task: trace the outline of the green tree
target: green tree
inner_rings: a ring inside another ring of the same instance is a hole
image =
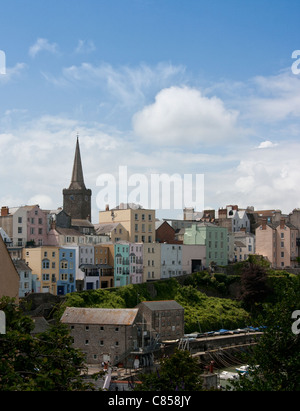
[[[250,255],[247,262],[244,266],[242,270],[241,279],[241,299],[246,308],[252,311],[255,310],[256,306],[261,304],[265,299],[269,294],[270,296],[271,291],[267,284],[267,280],[268,276],[266,267],[262,263],[258,261],[256,257],[252,255]]]
[[[265,326],[264,333],[260,338],[250,355],[245,360],[250,364],[250,372],[248,376],[242,377],[234,384],[236,390],[243,391],[300,391],[300,378],[299,374],[300,364],[300,334],[295,333],[292,328],[293,323],[296,319],[292,319],[292,313],[300,308],[300,277],[290,278],[281,290],[277,290],[278,296],[278,302],[275,304],[267,304],[257,321]]]
[[[79,350],[73,348],[71,339],[67,329],[63,324],[59,324],[51,326],[48,331],[35,335],[30,334],[34,327],[34,323],[30,317],[24,316],[19,307],[15,304],[14,300],[5,297],[0,300],[0,310],[4,311],[6,315],[6,334],[0,334],[0,390],[7,391],[60,391],[89,390],[94,389],[94,385],[86,382],[82,377],[86,371],[86,366],[83,353]]]
[[[160,362],[160,366],[156,371],[149,374],[141,374],[139,378],[141,382],[136,389],[139,391],[203,391],[202,380],[200,377],[200,368],[197,359],[192,357],[189,351],[179,350],[178,348],[172,356],[163,358]]]

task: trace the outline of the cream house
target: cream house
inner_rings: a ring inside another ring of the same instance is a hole
[[[117,207],[110,210],[108,206],[107,206],[105,211],[99,211],[99,224],[110,223],[121,223],[122,225],[128,233],[128,241],[134,243],[152,243],[155,239],[155,210],[145,209],[139,205],[133,204],[122,204]]]

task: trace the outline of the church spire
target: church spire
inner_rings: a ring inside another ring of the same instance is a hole
[[[75,153],[71,183],[68,189],[86,189],[83,176],[83,171],[82,167],[80,151],[79,142],[79,137],[77,133],[77,139]]]

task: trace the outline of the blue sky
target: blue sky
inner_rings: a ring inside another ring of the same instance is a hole
[[[217,208],[232,204],[247,207],[280,209],[287,213],[300,206],[298,188],[300,169],[299,161],[300,75],[292,72],[292,52],[300,48],[299,24],[300,4],[298,0],[207,0],[11,0],[0,4],[0,48],[6,55],[6,74],[0,74],[0,204],[11,206],[38,203],[41,207],[54,209],[62,205],[62,189],[69,186],[77,132],[79,136],[86,186],[93,190],[93,222],[98,222],[97,211],[101,208],[99,192],[103,192],[97,183],[99,176],[110,174],[118,181],[119,166],[127,166],[128,176],[138,173],[150,181],[152,174],[204,175],[204,208]],[[158,213],[159,217],[179,217],[180,210],[165,210]]]

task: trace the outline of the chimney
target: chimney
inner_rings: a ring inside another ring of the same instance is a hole
[[[9,213],[9,208],[7,206],[3,206],[1,209],[1,216],[7,216]]]
[[[109,206],[110,205],[106,204],[105,211],[109,211]]]
[[[282,218],[280,220],[280,229],[284,229],[285,224],[285,220],[286,219]]]
[[[265,230],[266,230],[266,220],[267,222],[266,218],[263,218],[262,221],[262,229]]]

